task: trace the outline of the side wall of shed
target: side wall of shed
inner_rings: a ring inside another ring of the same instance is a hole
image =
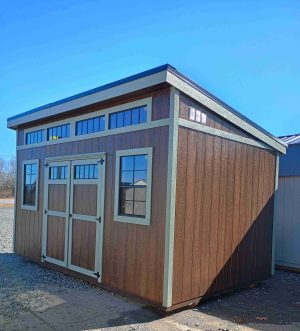
[[[240,287],[251,282],[269,277],[271,273],[272,255],[272,238],[275,174],[276,157],[274,153],[268,150],[259,148],[187,128],[179,127],[177,173],[174,253],[173,286],[172,304],[176,305],[189,300],[208,296],[234,288]]]

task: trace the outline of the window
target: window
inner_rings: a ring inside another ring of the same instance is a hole
[[[96,164],[87,164],[85,165],[76,165],[75,168],[74,179],[98,179],[98,165]]]
[[[26,144],[32,144],[39,143],[44,141],[44,130],[38,130],[34,131],[26,133],[26,139],[25,137]]]
[[[79,121],[76,122],[76,133],[75,133],[77,136],[96,132],[104,131],[105,129],[105,116],[100,116],[96,117]]]
[[[27,161],[23,163],[23,187],[22,208],[24,209],[28,209],[37,210],[37,204],[38,188],[37,184],[38,180],[38,160],[34,160],[32,161]]]
[[[115,195],[115,220],[118,221],[138,224],[149,225],[150,221],[151,194],[152,148],[141,148],[141,149],[121,151],[117,151],[116,156],[116,172]]]
[[[140,106],[142,107],[138,107],[122,111],[109,114],[109,129],[113,129],[137,124],[144,123],[147,121],[147,106]]]
[[[64,124],[66,125],[61,125],[53,127],[47,129],[47,140],[55,140],[68,137],[70,136],[70,124]]]
[[[49,175],[49,179],[52,180],[62,180],[67,179],[67,166],[52,166],[54,167],[50,167]]]
[[[192,107],[190,107],[189,112],[189,120],[199,123],[204,124],[206,124],[206,114],[203,112],[199,110]]]

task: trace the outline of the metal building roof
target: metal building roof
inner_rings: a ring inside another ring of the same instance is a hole
[[[300,134],[293,134],[295,135],[290,135],[279,137],[279,138],[287,144],[288,144],[286,155],[281,155],[280,157],[279,172],[279,176],[283,177],[300,176]]]
[[[289,145],[292,144],[296,144],[300,143],[300,133],[298,134],[283,136],[279,137],[282,141]]]

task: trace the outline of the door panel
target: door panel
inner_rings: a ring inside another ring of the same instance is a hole
[[[52,162],[45,165],[44,200],[43,240],[42,249],[43,260],[55,264],[66,267],[67,263],[68,237],[69,205],[69,194],[70,172],[70,161],[65,162]]]
[[[66,212],[67,210],[67,184],[49,184],[48,187],[48,210],[53,211],[57,211]]]
[[[66,219],[62,217],[54,216],[49,215],[47,219],[47,241],[46,256],[51,258],[61,260],[59,261],[64,261],[65,243],[65,235],[66,223]]]
[[[97,216],[98,184],[74,184],[73,189],[73,213],[77,214],[93,216]]]
[[[95,258],[96,236],[96,223],[92,222],[73,219],[72,224],[72,252],[71,263],[76,266],[93,271],[95,271]]]
[[[70,205],[69,234],[69,268],[73,270],[86,274],[93,277],[97,277],[99,281],[101,280],[100,273],[101,264],[99,260],[101,252],[102,240],[100,245],[101,232],[103,231],[101,221],[101,197],[102,167],[98,160],[82,160],[72,161],[71,168]]]

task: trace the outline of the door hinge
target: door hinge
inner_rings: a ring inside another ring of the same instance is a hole
[[[47,210],[45,208],[44,213],[45,214],[47,214]]]
[[[94,273],[93,273],[97,278],[97,280],[100,276],[100,273],[98,272]]]
[[[101,216],[95,219],[95,220],[99,222],[100,224],[102,221]]]
[[[104,159],[102,158],[97,162],[100,163],[102,165],[104,163]]]
[[[41,256],[44,261],[46,258],[47,258],[44,254]]]
[[[49,165],[46,161],[44,165],[46,167],[46,169]]]

